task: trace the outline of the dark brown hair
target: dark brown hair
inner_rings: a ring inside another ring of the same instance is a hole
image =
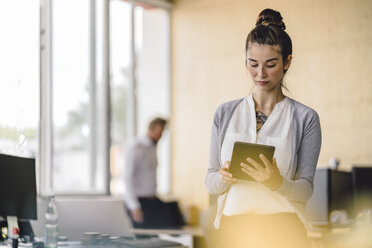
[[[154,119],[150,121],[148,128],[149,130],[154,128],[156,126],[160,126],[164,128],[166,126],[167,122],[167,120],[159,117],[158,117],[154,118]]]
[[[280,46],[283,63],[287,60],[288,56],[292,54],[292,44],[291,40],[289,36],[285,31],[286,27],[283,21],[281,14],[277,11],[270,9],[265,9],[260,13],[256,22],[256,26],[250,32],[247,37],[245,46],[246,56],[248,51],[248,47],[250,43],[256,43],[262,45],[269,45],[273,46],[277,45]],[[247,64],[247,57],[246,61]],[[283,71],[286,72],[286,70]]]

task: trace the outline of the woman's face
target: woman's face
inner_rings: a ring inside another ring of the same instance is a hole
[[[251,76],[254,83],[258,89],[265,91],[270,91],[280,89],[282,79],[284,75],[284,70],[287,70],[289,67],[291,59],[291,55],[289,55],[287,60],[285,64],[283,64],[283,60],[280,51],[280,47],[277,45],[273,46],[267,45],[262,45],[255,43],[250,43],[248,47],[247,58],[247,64],[248,70]]]

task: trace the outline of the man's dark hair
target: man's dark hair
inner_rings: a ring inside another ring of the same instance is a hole
[[[152,129],[156,126],[162,126],[164,128],[166,126],[167,122],[167,120],[163,118],[159,117],[158,117],[154,118],[154,119],[150,121],[148,128],[148,129]]]

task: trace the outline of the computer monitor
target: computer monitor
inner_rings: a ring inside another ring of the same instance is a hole
[[[351,173],[349,172],[333,170],[326,168],[320,168],[316,170],[314,181],[314,191],[312,196],[307,203],[305,213],[305,217],[307,221],[314,225],[327,226],[332,225],[330,217],[332,212],[336,210],[343,210],[348,214],[348,218],[354,218],[353,194],[351,177]]]
[[[37,193],[36,191],[35,158],[26,158],[3,154],[0,154],[0,216],[4,218],[8,216],[15,216],[19,219],[23,219],[28,220],[30,219],[37,220],[37,205],[36,201]]]
[[[352,170],[352,174],[353,190],[355,206],[356,214],[364,210],[365,209],[372,209],[372,167],[353,166]]]

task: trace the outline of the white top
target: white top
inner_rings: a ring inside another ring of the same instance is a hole
[[[125,201],[128,208],[132,210],[141,208],[137,197],[151,197],[156,195],[157,181],[157,177],[156,173],[158,164],[157,155],[157,146],[149,137],[145,136],[144,137],[133,139],[127,146],[125,150],[125,170],[124,174],[125,186]]]
[[[275,105],[274,109],[258,133],[256,130],[256,117],[255,106],[252,94],[244,99],[237,107],[234,113],[227,129],[221,150],[221,162],[231,161],[231,158],[234,142],[239,141],[269,145],[275,146],[275,151],[274,156],[277,161],[278,167],[282,176],[285,177],[288,171],[291,160],[292,148],[292,134],[291,130],[292,116],[292,111],[290,102],[287,97]],[[285,212],[295,212],[292,206],[286,198],[277,192],[272,191],[260,183],[256,182],[242,180],[238,180],[237,184],[233,184],[227,192],[219,197],[218,201],[222,203],[218,209],[215,223],[215,227],[218,228],[220,219],[223,214],[228,216],[246,213],[265,214],[269,214]]]

